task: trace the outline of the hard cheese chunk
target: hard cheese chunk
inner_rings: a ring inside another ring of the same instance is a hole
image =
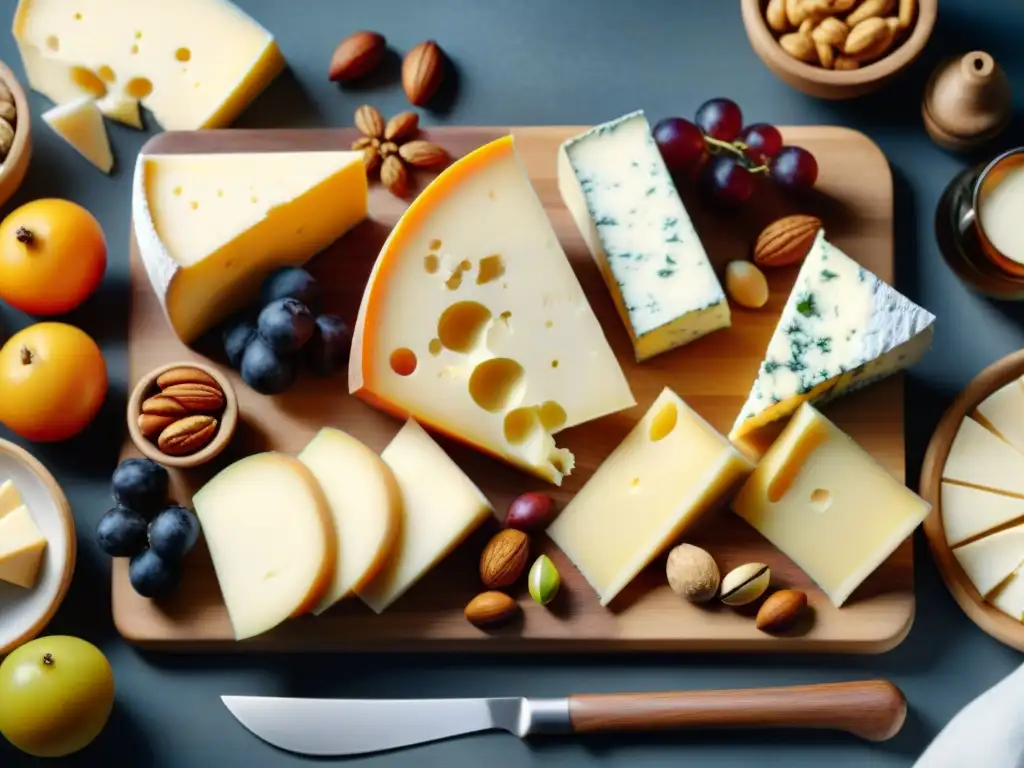
[[[50,127],[86,159],[102,171],[109,174],[113,167],[114,161],[102,114],[91,97],[85,97],[66,104],[55,107],[43,113],[42,118]]]
[[[809,404],[803,404],[733,501],[732,509],[799,566],[823,590],[837,607],[843,605],[854,590],[910,535],[929,513],[931,506],[896,480],[868,453]]]
[[[20,506],[0,518],[0,580],[25,588],[30,588],[35,585],[43,558],[47,543],[45,538],[25,506]]]
[[[598,593],[602,605],[607,605],[638,573],[752,469],[749,463],[719,434],[667,387],[620,445],[608,457],[547,530],[548,535],[564,551]]]
[[[758,431],[774,421],[791,415],[804,402],[823,402],[879,380],[917,362],[932,342],[934,316],[910,301],[825,240],[821,230],[803,264],[768,347],[751,392],[728,437],[750,456],[760,455]]]
[[[85,95],[99,99],[112,94],[140,100],[166,130],[188,130],[223,127],[232,121],[284,67],[284,60],[272,36],[235,6],[225,0],[20,0],[14,19],[13,30],[31,86],[60,105]],[[118,104],[114,101],[103,101],[100,106]]]
[[[402,520],[398,539],[382,571],[365,587],[358,591],[359,597],[376,613],[382,613],[438,563],[493,512],[491,505],[479,489],[415,421],[409,420],[382,453],[382,457],[394,473],[402,495]]]
[[[976,407],[977,419],[987,426],[1019,451],[1024,452],[1024,380],[1017,379],[998,390]]]
[[[1024,622],[1024,575],[1019,568],[1005,585],[987,599],[995,607],[1002,611],[1015,620]]]
[[[713,331],[731,326],[728,302],[655,143],[642,110],[596,127],[562,145],[559,155],[559,187],[564,200],[599,267],[633,343],[636,359],[641,361],[694,340]]]
[[[140,154],[136,165],[133,194],[133,225],[141,258],[153,287],[179,337],[187,344],[254,298],[263,279],[277,267],[301,265],[365,218],[367,210],[367,179],[359,152],[267,152],[263,153],[153,155]]]
[[[378,258],[365,291],[355,329],[349,373],[350,392],[399,417],[409,417],[557,484],[573,468],[573,455],[556,447],[552,433],[635,405],[630,388],[514,150],[511,136],[484,146],[453,164],[416,198],[395,227]]]
[[[1024,456],[1007,443],[970,417],[965,417],[952,443],[943,471],[943,479],[1012,495],[1024,496]]]
[[[967,576],[982,597],[986,597],[1013,573],[1024,561],[1024,524],[993,534],[953,550],[954,555]]]
[[[950,546],[956,546],[967,540],[1019,518],[1024,518],[1024,499],[1007,496],[980,489],[945,482],[941,483],[941,515],[946,538]]]
[[[0,519],[15,510],[23,504],[19,490],[13,480],[9,479],[0,484]]]
[[[108,118],[137,129],[143,129],[139,100],[133,98],[114,93],[110,93],[96,102],[98,109]]]
[[[353,437],[337,429],[323,428],[297,457],[313,472],[326,495],[333,518],[337,540],[338,562],[331,586],[313,613],[320,614],[335,603],[362,588],[382,569],[399,533],[402,513],[401,493],[392,471],[378,455]]]
[[[336,563],[336,537],[327,500],[311,471],[295,458],[275,453],[261,453],[244,458],[221,471],[194,495],[193,504],[201,524],[237,641],[263,634],[292,616],[304,613],[318,605],[331,585]]]

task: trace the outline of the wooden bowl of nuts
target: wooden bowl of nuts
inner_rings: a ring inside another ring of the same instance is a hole
[[[845,99],[860,96],[875,90],[905,68],[920,55],[932,33],[937,16],[938,0],[741,0],[743,20],[750,43],[769,69],[790,85],[810,95],[827,99]]]
[[[218,455],[232,439],[238,420],[238,403],[235,391],[229,380],[215,368],[195,362],[180,362],[162,366],[152,371],[138,382],[128,402],[127,417],[129,432],[134,443],[143,455],[165,466],[183,469],[197,467]]]
[[[16,191],[25,177],[32,153],[30,112],[26,93],[10,68],[0,61],[0,205],[6,202]]]

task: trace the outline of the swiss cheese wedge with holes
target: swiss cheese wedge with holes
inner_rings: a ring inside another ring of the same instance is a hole
[[[409,417],[558,485],[575,463],[570,452],[555,446],[554,432],[633,406],[635,402],[621,368],[515,152],[512,137],[501,138],[473,152],[450,166],[411,204],[383,246],[364,294],[355,330],[349,373],[350,392],[397,417]]]

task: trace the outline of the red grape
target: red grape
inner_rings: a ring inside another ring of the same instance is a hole
[[[705,134],[721,141],[732,142],[738,137],[743,126],[743,120],[741,110],[736,103],[728,99],[719,98],[707,101],[698,108],[695,118],[695,123]]]
[[[740,136],[740,141],[746,144],[748,148],[745,153],[753,162],[762,163],[768,158],[773,158],[778,154],[783,145],[782,136],[778,129],[768,123],[757,123],[744,128]]]
[[[771,176],[781,187],[795,191],[808,190],[813,187],[818,175],[818,165],[813,155],[803,148],[792,146],[787,146],[782,148],[778,154],[772,161],[770,169]]]
[[[750,198],[755,188],[753,175],[741,165],[739,161],[731,156],[720,155],[711,158],[701,173],[701,182],[704,193],[711,201],[728,208],[738,207]]]
[[[656,124],[652,133],[668,169],[673,174],[687,173],[699,163],[705,150],[703,134],[693,123],[678,117],[670,117],[662,120]]]

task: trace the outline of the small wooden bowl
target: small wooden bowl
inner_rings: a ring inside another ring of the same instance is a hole
[[[236,430],[239,410],[236,392],[228,378],[216,368],[194,361],[180,361],[156,368],[140,379],[130,396],[127,408],[127,425],[133,442],[143,455],[167,467],[186,469],[198,467],[219,455],[230,442]],[[202,371],[215,379],[225,396],[225,408],[220,418],[216,435],[206,447],[195,453],[183,456],[172,456],[161,451],[156,443],[143,435],[138,425],[143,401],[156,391],[156,379],[165,372],[178,367],[191,367]]]
[[[964,418],[991,394],[1024,374],[1024,349],[1005,357],[986,368],[962,391],[942,417],[929,443],[922,466],[919,494],[933,506],[923,525],[927,541],[941,576],[956,602],[972,621],[984,631],[1001,642],[1024,652],[1024,623],[1015,620],[984,600],[961,567],[947,540],[941,513],[941,484],[944,467],[953,441]]]
[[[17,190],[25,177],[32,154],[31,129],[31,119],[28,100],[24,90],[11,69],[0,61],[0,79],[10,90],[14,98],[17,113],[14,140],[11,150],[0,166],[0,205],[4,204]]]
[[[856,70],[836,71],[798,61],[783,50],[768,25],[764,13],[767,0],[741,0],[742,15],[746,31],[752,47],[768,68],[781,79],[796,89],[816,97],[836,100],[854,98],[875,90],[908,66],[920,55],[932,33],[937,16],[938,0],[919,0],[916,21],[908,37],[882,59]]]
[[[14,481],[31,515],[47,540],[47,547],[36,585],[29,590],[0,582],[0,657],[37,636],[47,625],[62,603],[72,579],[76,564],[77,544],[74,519],[67,499],[60,486],[48,470],[28,452],[14,443],[0,439],[0,482],[10,479]]]

